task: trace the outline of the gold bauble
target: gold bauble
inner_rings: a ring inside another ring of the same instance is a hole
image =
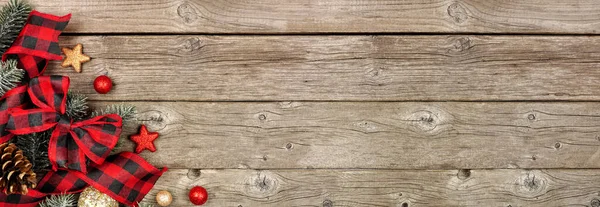
[[[159,191],[156,196],[156,200],[158,204],[158,205],[163,206],[167,206],[171,204],[173,199],[171,193],[165,190],[161,190],[163,191]]]
[[[78,201],[78,207],[119,207],[119,203],[115,200],[109,196],[99,191],[92,187],[89,187],[85,188],[83,192],[82,192]]]

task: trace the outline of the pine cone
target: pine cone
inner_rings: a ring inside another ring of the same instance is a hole
[[[37,183],[36,174],[32,170],[32,165],[28,159],[23,156],[22,150],[19,150],[15,144],[2,143],[4,144],[0,144],[0,151],[1,155],[0,159],[1,169],[0,171],[2,175],[0,178],[0,189],[2,189],[8,194],[27,194],[29,188],[35,188]]]

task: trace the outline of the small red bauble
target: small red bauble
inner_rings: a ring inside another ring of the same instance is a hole
[[[208,195],[206,189],[200,186],[195,186],[190,190],[189,197],[190,201],[195,205],[202,205],[207,202],[208,198]]]
[[[103,76],[98,76],[94,81],[94,88],[96,91],[97,92],[101,94],[105,94],[109,92],[112,88],[113,84],[112,85],[112,81],[108,76],[102,75]]]

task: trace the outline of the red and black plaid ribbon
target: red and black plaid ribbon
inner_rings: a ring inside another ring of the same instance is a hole
[[[71,17],[71,14],[66,15],[61,17],[43,13],[34,10],[31,12],[25,25],[11,47],[3,54],[2,59],[5,60],[9,57],[15,57],[18,61],[18,67],[24,69],[28,73],[29,79],[38,76],[44,72],[49,60],[62,60],[61,51],[58,42],[58,38],[61,33],[66,27]]]
[[[4,143],[11,139],[14,135],[6,130],[6,128],[9,118],[9,110],[13,108],[23,108],[28,104],[27,97],[27,86],[19,86],[9,91],[3,95],[0,99],[0,143]]]
[[[110,196],[119,202],[129,206],[135,206],[151,190],[158,179],[168,168],[160,170],[151,165],[138,155],[130,152],[124,152],[116,155],[109,156],[103,164],[99,165],[91,164],[87,174],[71,170],[61,170],[54,172],[49,172],[40,182],[35,190],[30,190],[28,194],[24,195],[14,194],[8,195],[0,193],[0,205],[7,207],[34,207],[48,195],[66,193],[74,193],[81,192],[86,186],[91,186]]]
[[[70,83],[69,78],[61,76],[42,76],[31,79],[27,91],[32,103],[38,108],[30,109],[22,109],[16,108],[10,110],[10,116],[6,128],[12,134],[21,135],[44,131],[55,127],[51,137],[48,152],[49,158],[55,172],[59,168],[66,168],[80,171],[86,174],[86,158],[88,158],[93,162],[99,164],[103,163],[106,158],[117,143],[121,130],[122,122],[121,117],[115,114],[111,114],[95,117],[91,119],[78,122],[74,122],[65,114],[66,106],[66,97]]]

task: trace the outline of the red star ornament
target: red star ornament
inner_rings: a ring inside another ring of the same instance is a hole
[[[144,150],[147,149],[152,152],[156,152],[156,148],[153,142],[155,140],[158,138],[159,134],[158,132],[148,132],[148,131],[145,125],[141,125],[140,129],[138,134],[134,135],[131,135],[130,138],[133,142],[135,142],[137,146],[136,147],[135,152],[139,154],[140,153]]]

